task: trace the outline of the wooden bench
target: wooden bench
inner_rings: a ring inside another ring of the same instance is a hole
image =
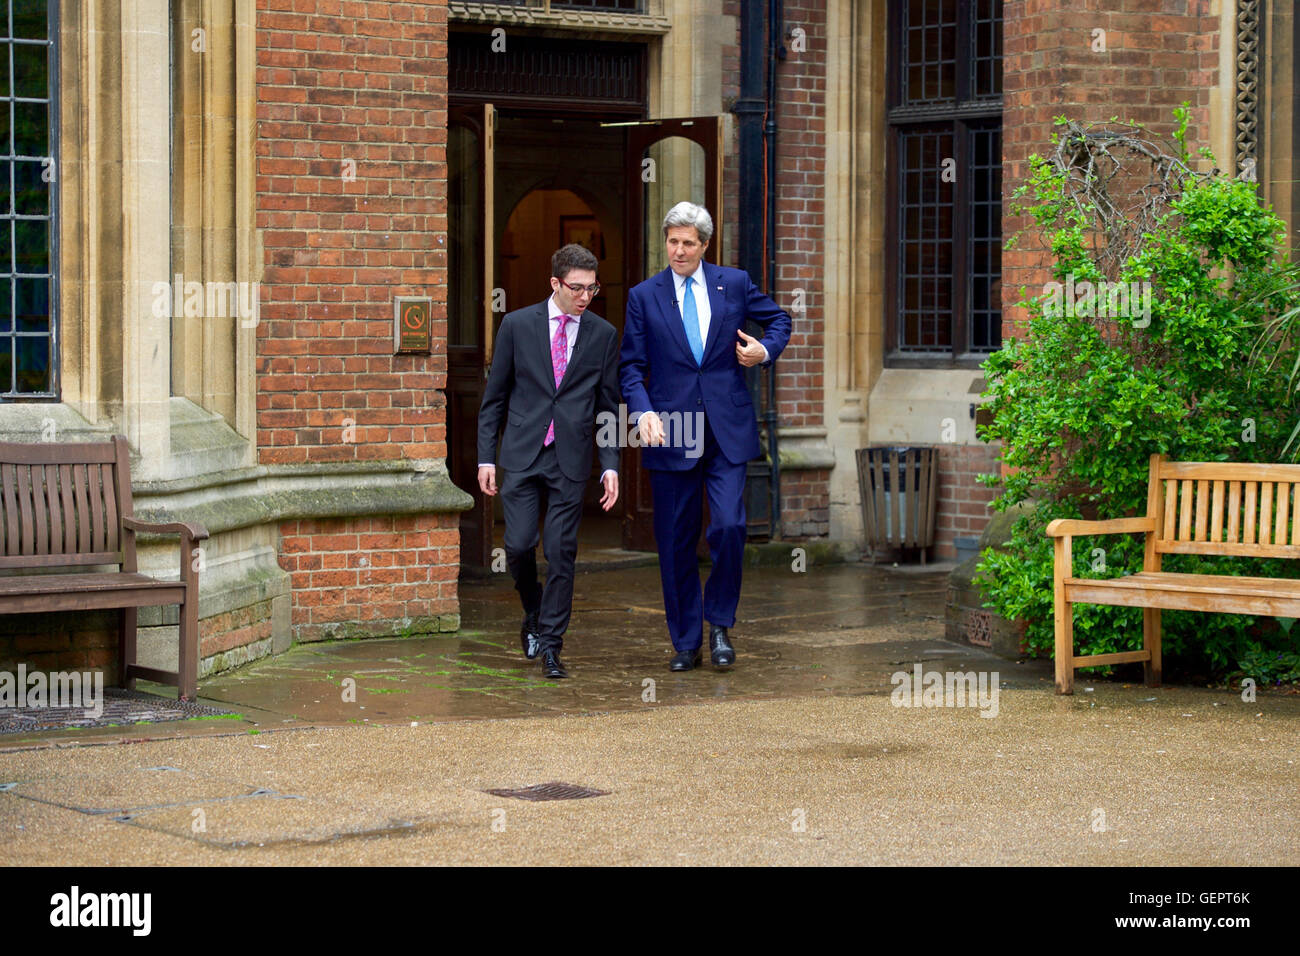
[[[1161,610],[1166,609],[1292,617],[1300,617],[1300,580],[1161,572],[1163,554],[1186,554],[1300,558],[1300,520],[1289,520],[1300,506],[1300,465],[1277,464],[1174,462],[1154,454],[1150,457],[1147,517],[1095,521],[1054,519],[1045,531],[1054,541],[1055,682],[1059,694],[1072,694],[1075,668],[1142,661],[1146,686],[1159,686],[1161,677]],[[1073,654],[1072,606],[1077,603],[1143,608],[1143,650],[1081,656]],[[1143,571],[1109,580],[1073,577],[1071,546],[1073,536],[1139,532],[1145,535]]]
[[[128,445],[124,437],[117,436],[109,442],[87,444],[44,444],[0,443],[0,575],[0,613],[20,613],[119,609],[119,678],[121,686],[133,690],[137,677],[177,685],[181,699],[194,699],[197,689],[198,639],[198,564],[195,543],[209,537],[202,525],[182,522],[148,523],[133,518]],[[137,664],[137,607],[179,605],[179,666],[176,673]],[[163,581],[137,572],[136,532],[180,535],[180,581]],[[77,568],[116,565],[116,571],[81,571]]]

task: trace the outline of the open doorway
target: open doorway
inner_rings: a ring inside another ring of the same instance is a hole
[[[455,483],[475,496],[475,507],[461,516],[461,567],[486,569],[502,539],[499,503],[477,492],[475,439],[478,404],[495,334],[505,313],[542,301],[549,293],[550,255],[568,240],[590,247],[600,262],[601,293],[591,307],[622,334],[628,288],[663,267],[659,225],[668,206],[684,197],[705,203],[721,223],[721,122],[715,117],[649,120],[542,115],[535,109],[496,108],[490,103],[457,107],[452,120],[465,125],[449,139],[449,148],[448,423],[448,465]],[[626,448],[620,470],[620,500],[609,515],[600,510],[597,473],[589,485],[580,538],[580,553],[608,548],[654,550],[649,474],[640,465],[638,448]],[[710,244],[711,260],[721,261],[721,234]]]

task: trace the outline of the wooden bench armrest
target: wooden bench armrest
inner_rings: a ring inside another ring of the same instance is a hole
[[[181,534],[188,535],[191,540],[205,540],[209,538],[209,533],[201,523],[193,522],[145,522],[131,516],[123,516],[122,521],[123,527],[135,532],[159,534]]]
[[[1155,532],[1155,519],[1150,516],[1140,518],[1127,518],[1093,521],[1077,519],[1054,519],[1046,528],[1046,535],[1053,538],[1069,536],[1099,534],[1151,532]]]

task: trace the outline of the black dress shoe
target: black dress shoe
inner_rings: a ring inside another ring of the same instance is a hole
[[[712,664],[718,668],[727,668],[733,665],[735,661],[735,652],[728,638],[727,627],[712,626],[710,632],[710,655]]]
[[[539,611],[527,612],[523,620],[520,634],[522,650],[528,660],[537,658],[539,651],[539,642],[537,636]]]
[[[680,652],[675,655],[670,664],[670,670],[676,672],[681,672],[688,671],[701,665],[702,659],[702,649],[698,647],[693,650]]]
[[[544,676],[548,678],[558,679],[567,678],[569,674],[560,660],[556,651],[548,650],[542,653],[542,667]]]

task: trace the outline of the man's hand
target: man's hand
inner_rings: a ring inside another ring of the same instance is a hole
[[[744,340],[744,344],[737,342],[736,347],[736,354],[738,362],[745,367],[751,367],[764,361],[766,356],[766,351],[763,345],[757,340],[738,328],[737,333],[740,338]]]
[[[616,472],[612,471],[607,471],[601,480],[605,491],[600,503],[604,511],[609,512],[617,501],[619,493],[618,484],[618,476]]]
[[[665,445],[665,431],[661,420],[655,412],[647,411],[641,415],[638,421],[638,428],[643,445],[650,446]]]
[[[479,487],[484,494],[488,496],[495,496],[497,492],[496,477],[496,470],[494,465],[483,465],[479,467],[477,475]]]

